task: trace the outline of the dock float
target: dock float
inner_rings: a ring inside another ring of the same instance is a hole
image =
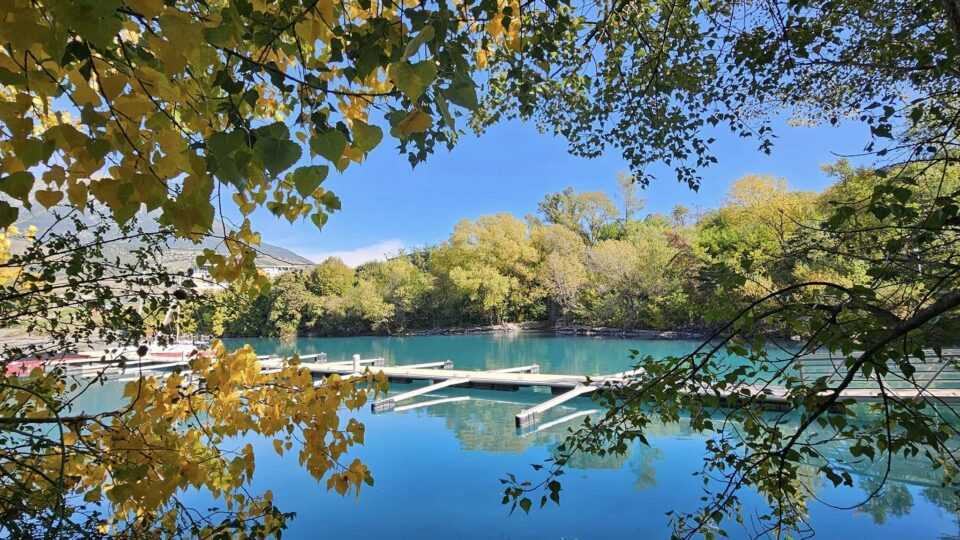
[[[403,401],[444,388],[459,385],[464,385],[470,382],[470,377],[464,377],[460,378],[450,378],[427,386],[375,401],[371,405],[373,412],[381,412],[391,410],[395,407],[397,402]]]
[[[588,393],[592,393],[599,388],[593,384],[588,385],[580,385],[575,387],[560,395],[529,409],[525,409],[515,416],[516,427],[521,428],[525,428],[530,426],[539,422],[544,412],[554,407],[572,399]]]

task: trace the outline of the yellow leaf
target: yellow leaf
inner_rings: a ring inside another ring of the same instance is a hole
[[[67,187],[67,196],[69,201],[72,205],[77,206],[81,211],[85,208],[88,197],[88,188],[86,184],[76,181]]]
[[[19,172],[26,170],[25,169],[21,160],[14,155],[10,155],[3,158],[1,162],[3,171],[8,173]]]
[[[175,51],[181,52],[189,57],[207,52],[202,45],[204,41],[203,34],[203,26],[196,24],[196,20],[192,16],[175,10],[171,10],[164,13],[160,18],[160,23],[163,31],[159,34],[168,38]],[[167,73],[171,73],[168,68]]]
[[[101,102],[99,95],[92,89],[79,71],[72,71],[68,76],[69,80],[74,84],[75,88],[72,94],[72,99],[82,106],[85,105],[99,106]]]
[[[129,79],[126,75],[117,73],[115,74],[107,75],[99,79],[99,83],[106,98],[112,101],[121,94]]]
[[[476,54],[476,60],[478,69],[483,69],[487,67],[488,63],[488,52],[484,49],[479,49]]]
[[[236,203],[240,211],[244,216],[248,215],[253,212],[256,208],[256,203],[249,201],[243,196],[239,193],[233,193],[233,199]]]
[[[425,60],[415,64],[411,64],[407,62],[402,62],[391,64],[388,68],[388,73],[391,79],[399,90],[409,97],[410,101],[417,101],[437,75],[437,64],[432,60]]]
[[[34,197],[36,201],[48,209],[59,203],[63,197],[63,192],[58,190],[39,190],[34,193]]]
[[[58,165],[55,165],[45,172],[42,177],[44,182],[51,186],[62,186],[66,178],[66,172],[64,168]]]
[[[156,37],[149,38],[152,50],[159,57],[163,64],[165,73],[171,75],[182,72],[186,66],[187,60],[185,56],[168,40]]]
[[[176,87],[169,84],[167,76],[149,67],[142,67],[135,70],[135,78],[136,82],[135,87],[139,87],[138,92],[142,91],[157,98],[162,98],[168,101],[174,101],[178,100],[180,95]]]
[[[413,109],[403,118],[395,128],[396,132],[403,133],[418,133],[423,132],[430,128],[432,124],[432,116],[419,109]]]
[[[68,446],[72,445],[76,443],[78,438],[76,433],[68,430],[63,435],[63,443]]]
[[[487,32],[491,37],[495,39],[505,31],[502,25],[503,14],[494,14],[490,19],[485,28]]]
[[[145,204],[149,211],[159,208],[167,199],[167,186],[159,179],[150,175],[144,174],[135,174],[133,177],[133,192],[132,199],[137,202]]]
[[[364,156],[364,152],[360,149],[352,146],[345,148],[344,152],[343,157],[357,163],[361,163]]]
[[[163,9],[163,0],[126,0],[126,4],[132,8],[137,12],[147,18],[152,18],[160,14]]]
[[[154,110],[155,106],[146,96],[138,94],[128,94],[118,97],[114,102],[114,108],[127,118],[135,121],[143,118],[148,113]]]

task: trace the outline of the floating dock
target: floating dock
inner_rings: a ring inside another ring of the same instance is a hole
[[[539,423],[547,411],[575,398],[589,395],[599,390],[628,384],[631,378],[642,373],[641,369],[612,374],[591,376],[541,373],[537,364],[490,370],[455,370],[450,360],[409,365],[390,366],[374,364],[375,370],[381,372],[393,383],[428,382],[427,386],[383,398],[372,403],[371,407],[374,412],[405,410],[466,399],[460,398],[442,399],[402,406],[397,404],[450,387],[513,391],[530,387],[549,388],[555,396],[537,405],[523,410],[514,417],[517,428],[527,428]],[[928,361],[919,363],[912,379],[902,381],[910,386],[903,388],[887,386],[885,392],[888,398],[896,400],[922,399],[941,404],[960,404],[960,374],[952,363],[947,361]],[[756,397],[764,406],[777,407],[789,404],[789,392],[784,386],[758,384],[754,385],[740,385],[727,395],[719,395],[720,399],[731,403]],[[826,378],[828,383],[834,382],[834,376],[844,373],[843,360],[823,355],[811,355],[799,361],[803,366],[799,371],[802,379]],[[358,374],[365,361],[352,361],[309,363],[301,364],[320,377],[332,375],[348,376]],[[841,399],[867,402],[883,400],[883,393],[866,378],[841,392]]]
[[[392,384],[427,382],[425,386],[385,397],[370,404],[373,412],[402,411],[446,403],[469,401],[469,396],[448,397],[441,394],[428,401],[410,402],[415,398],[429,395],[446,388],[455,388],[512,391],[533,387],[549,389],[554,396],[519,412],[514,419],[517,427],[525,429],[540,423],[546,413],[576,398],[588,396],[600,390],[625,386],[635,377],[643,373],[642,369],[603,375],[542,374],[538,364],[483,370],[456,370],[451,359],[388,367],[383,357],[365,359],[356,354],[349,360],[328,361],[326,353],[299,356],[301,367],[309,369],[318,380],[316,384],[323,384],[322,378],[331,375],[346,377],[361,375],[368,370],[383,373]],[[916,370],[909,379],[892,371],[884,381],[884,393],[874,380],[860,377],[841,392],[840,399],[867,402],[880,401],[885,396],[896,401],[921,399],[938,404],[960,404],[960,372],[955,358],[960,356],[960,350],[942,350],[942,357],[954,357],[950,360],[942,360],[932,351],[927,352],[925,360],[915,359],[911,362]],[[170,374],[167,370],[185,367],[189,357],[181,350],[166,350],[129,360],[123,369],[99,355],[55,359],[52,363],[74,376],[91,377],[108,373],[118,375],[135,371],[163,376]],[[804,384],[822,380],[828,389],[846,375],[845,358],[812,353],[798,359],[795,373]],[[753,384],[743,384],[715,397],[729,404],[755,398],[761,406],[775,408],[789,406],[790,400],[789,389],[759,381]],[[283,358],[270,355],[258,356],[264,369],[270,371],[279,370],[284,364]],[[545,424],[541,428],[599,412],[594,410],[587,413],[574,413]]]

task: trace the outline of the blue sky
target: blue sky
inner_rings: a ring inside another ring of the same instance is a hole
[[[290,224],[260,209],[253,215],[253,223],[265,242],[280,245],[317,261],[335,253],[352,265],[393,253],[401,248],[436,243],[446,238],[457,221],[489,213],[509,212],[519,217],[536,211],[537,203],[546,194],[572,186],[578,191],[604,190],[613,195],[617,190],[616,173],[628,168],[615,150],[593,160],[569,156],[564,139],[538,133],[533,125],[512,120],[489,129],[483,136],[465,135],[453,151],[441,150],[415,169],[391,146],[389,136],[360,166],[354,164],[342,175],[332,171],[324,185],[340,197],[344,208],[332,217],[321,232],[309,220]],[[719,132],[714,150],[720,163],[704,171],[704,184],[697,193],[676,182],[667,169],[641,195],[647,202],[645,211],[668,212],[676,203],[705,209],[718,206],[732,181],[749,173],[767,173],[786,178],[793,189],[820,190],[831,182],[820,170],[820,165],[836,161],[838,155],[858,154],[869,139],[868,131],[860,124],[853,123],[834,127],[795,127],[784,124],[775,127],[778,139],[770,157],[756,150],[757,143]]]

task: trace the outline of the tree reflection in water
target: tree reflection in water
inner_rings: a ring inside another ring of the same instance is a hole
[[[881,488],[878,494],[859,507],[853,510],[855,514],[865,514],[870,515],[876,524],[885,524],[889,516],[898,517],[904,516],[912,510],[914,503],[913,497],[905,484],[894,482],[889,482]],[[860,487],[867,496],[881,487],[879,480],[872,478],[867,478],[860,481]]]
[[[549,398],[549,394],[529,390],[514,392],[447,390],[429,398],[469,395],[471,400],[439,404],[421,409],[414,409],[400,414],[418,414],[441,419],[448,430],[455,434],[463,449],[470,451],[520,453],[535,447],[546,448],[553,458],[559,455],[557,448],[570,431],[583,425],[584,417],[580,416],[568,422],[545,429],[520,432],[513,426],[513,417],[519,412]],[[854,509],[855,514],[870,516],[876,524],[885,524],[889,518],[906,516],[914,508],[914,497],[908,486],[912,485],[923,486],[922,496],[945,512],[957,516],[960,525],[960,493],[953,489],[942,487],[943,472],[930,467],[924,460],[897,456],[891,461],[888,478],[877,496]],[[657,462],[664,457],[663,449],[657,447],[657,441],[673,438],[688,438],[696,435],[684,424],[654,423],[644,432],[652,446],[634,444],[624,455],[608,454],[604,456],[582,453],[575,453],[566,464],[568,469],[591,470],[629,470],[635,477],[634,488],[639,491],[657,487]],[[830,460],[850,464],[847,468],[862,496],[856,500],[863,500],[879,487],[887,466],[886,460],[871,461],[862,457],[855,458],[849,454],[850,441],[838,441],[831,445]],[[811,462],[801,471],[806,489],[829,503],[829,490],[833,487],[818,474],[821,463]],[[544,422],[563,417],[577,411],[586,411],[592,408],[589,400],[578,400],[556,408]]]

